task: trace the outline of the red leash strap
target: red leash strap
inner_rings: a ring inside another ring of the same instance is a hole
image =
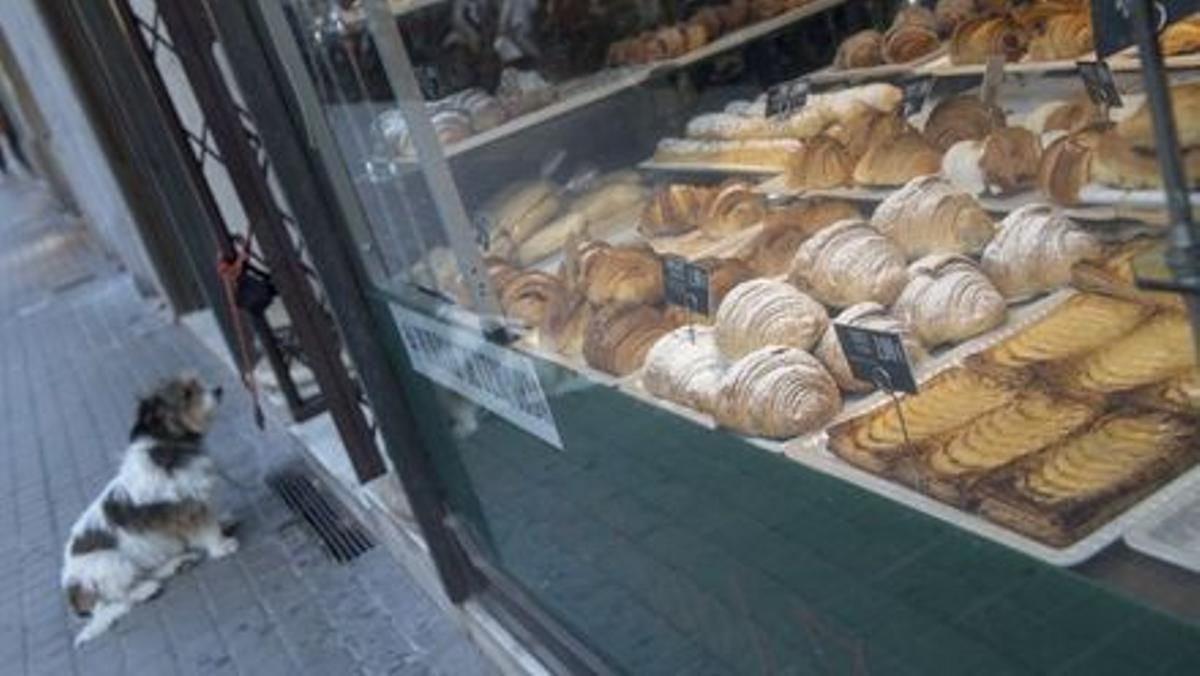
[[[222,281],[238,346],[240,375],[243,385],[249,392],[252,398],[255,421],[261,430],[265,426],[251,354],[252,348],[243,320],[243,314],[237,303],[237,286],[249,257],[250,242],[247,238],[244,246],[230,258],[222,258],[217,261],[217,272]]]

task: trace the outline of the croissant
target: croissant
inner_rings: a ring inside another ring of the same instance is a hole
[[[836,333],[835,324],[852,326],[899,334],[909,363],[914,365],[926,358],[927,354],[920,342],[901,321],[889,315],[883,305],[872,302],[864,302],[847,308],[839,314],[825,331],[814,352],[844,392],[851,393],[863,393],[872,391],[876,387],[873,383],[856,379],[846,359]]]
[[[982,257],[982,269],[1006,298],[1018,298],[1052,290],[1070,283],[1072,267],[1081,260],[1098,258],[1102,252],[1102,245],[1094,236],[1078,227],[1075,223],[1052,207],[1041,204],[1031,204],[1013,211],[1000,223],[995,236],[984,250]]]
[[[894,64],[907,63],[916,60],[937,50],[940,45],[939,37],[935,28],[914,23],[902,23],[892,27],[883,35],[882,53],[885,61]]]
[[[1093,128],[1069,134],[1053,141],[1046,149],[1039,163],[1037,182],[1042,192],[1059,204],[1072,205],[1078,202],[1081,189],[1091,181],[1091,168],[1096,149],[1099,145],[1101,130]]]
[[[1200,82],[1186,83],[1170,87],[1171,108],[1177,126],[1178,142],[1181,148],[1189,148],[1200,145],[1200,109]],[[1134,114],[1120,121],[1116,127],[1116,134],[1139,150],[1151,150],[1155,148],[1154,130],[1148,102],[1144,102]]]
[[[904,4],[898,10],[892,21],[891,27],[908,26],[915,26],[931,30],[937,30],[937,20],[934,12],[918,4]]]
[[[747,263],[735,258],[719,258],[712,257],[696,260],[693,264],[709,272],[710,309],[719,307],[724,298],[731,289],[740,284],[755,277],[754,271]]]
[[[728,366],[716,345],[714,330],[707,326],[683,326],[661,336],[646,354],[642,376],[642,385],[653,395],[705,412],[711,411],[715,404],[721,377]]]
[[[610,303],[640,303],[651,304],[659,302],[663,296],[663,285],[661,259],[647,246],[604,246],[592,247],[581,256],[579,268],[582,289],[590,302],[598,305]]]
[[[730,366],[721,379],[715,416],[722,425],[750,435],[771,438],[788,438],[816,432],[828,424],[841,408],[841,398],[834,380],[814,357],[799,349],[780,346],[768,346],[748,354]]]
[[[990,330],[1001,324],[1006,318],[1006,303],[1002,295],[968,257],[955,255],[932,255],[915,262],[909,269],[911,280],[901,293],[892,308],[893,314],[907,325],[927,347],[959,342]]]
[[[916,177],[937,174],[941,164],[941,154],[918,133],[910,132],[894,137],[868,149],[855,167],[853,177],[855,184],[873,186],[892,186],[901,185]]]
[[[973,197],[958,190],[946,180],[936,176],[928,176],[915,179],[885,199],[877,208],[871,220],[872,226],[896,242],[910,261],[931,253],[977,253],[991,240],[994,228],[992,221]]]
[[[716,317],[717,345],[728,358],[735,359],[759,348],[771,345],[793,346],[806,351],[814,345],[829,323],[825,308],[810,297],[785,282],[767,279],[746,281],[733,288],[725,297],[718,309]]]
[[[1057,14],[1047,18],[1042,25],[1040,33],[1034,35],[1029,44],[1029,59],[1035,61],[1045,61],[1073,59],[1092,51],[1093,46],[1091,19],[1089,11],[1084,7],[1083,11]]]
[[[737,180],[730,180],[718,187],[708,205],[705,218],[700,221],[700,227],[706,234],[716,237],[728,235],[742,230],[761,221],[765,213],[764,197],[753,189],[749,183]]]
[[[906,260],[903,252],[890,240],[862,220],[845,220],[819,231],[800,246],[792,263],[789,275],[789,281],[824,304],[842,308],[857,303],[872,301],[886,305],[894,301],[907,282]]]
[[[594,308],[580,292],[565,292],[554,297],[547,307],[539,331],[539,335],[542,346],[564,355],[573,357],[581,354],[586,329]]]
[[[1094,182],[1125,189],[1157,189],[1162,187],[1162,177],[1158,159],[1153,150],[1140,150],[1117,133],[1108,130],[1100,135],[1091,166],[1091,176]],[[1200,187],[1200,149],[1183,151],[1182,156],[1186,177],[1191,188]]]
[[[1160,48],[1164,56],[1172,56],[1190,53],[1200,50],[1200,17],[1193,16],[1167,26],[1159,35]]]
[[[944,152],[956,143],[966,140],[982,140],[995,129],[1005,126],[1005,117],[1003,111],[993,104],[985,104],[978,96],[968,95],[960,95],[942,99],[931,111],[923,132],[926,139],[936,147]]]
[[[626,376],[641,367],[647,352],[660,337],[674,327],[658,309],[644,305],[609,305],[596,310],[589,319],[581,349],[586,362],[594,368],[618,376]]]
[[[848,202],[832,199],[810,198],[781,209],[768,210],[763,229],[751,244],[748,259],[759,276],[773,276],[786,273],[801,243],[820,230],[840,220],[861,218],[861,214],[855,206]]]
[[[993,130],[984,140],[979,166],[984,178],[984,182],[991,191],[1003,194],[1030,187],[1035,183],[1041,151],[1040,143],[1037,136],[1028,130],[1020,127],[1003,127]]]
[[[677,235],[695,228],[711,197],[710,191],[704,187],[681,184],[674,184],[661,187],[643,209],[638,228],[641,233],[648,237]]]
[[[506,315],[515,318],[528,325],[537,326],[541,324],[547,309],[565,291],[562,282],[558,277],[539,271],[528,271],[507,277],[503,284],[499,286],[499,302]]]
[[[945,37],[952,35],[957,26],[967,19],[976,15],[976,4],[974,0],[938,0],[934,12],[938,33]]]
[[[838,48],[834,60],[834,67],[838,69],[848,69],[872,67],[880,65],[884,62],[882,50],[883,36],[879,31],[869,29],[855,33],[844,40]]]
[[[951,63],[956,65],[985,63],[992,54],[1002,54],[1008,62],[1018,61],[1027,51],[1028,37],[1019,25],[1009,15],[997,17],[979,17],[963,21],[955,31],[950,43],[949,54]]]
[[[794,155],[788,164],[785,175],[789,186],[799,189],[818,189],[849,185],[853,166],[851,159],[842,144],[828,136],[820,135],[804,141],[802,150]]]

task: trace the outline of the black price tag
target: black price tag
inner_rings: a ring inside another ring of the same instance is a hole
[[[844,355],[854,376],[861,380],[870,382],[887,391],[898,391],[915,394],[917,387],[900,334],[834,323],[834,327]]]
[[[807,101],[811,87],[807,80],[795,80],[776,85],[770,88],[767,93],[766,108],[765,113],[767,117],[787,116],[803,108]]]
[[[664,256],[662,264],[665,300],[669,304],[685,308],[691,312],[709,316],[710,309],[709,271],[678,256]]]
[[[903,95],[902,102],[904,115],[908,117],[916,114],[924,108],[925,103],[933,88],[934,82],[932,77],[926,76],[905,81],[901,84]]]
[[[1112,72],[1104,60],[1090,62],[1081,61],[1077,63],[1078,70],[1090,98],[1098,106],[1105,108],[1118,108],[1122,106],[1122,100],[1116,87]]]
[[[1092,0],[1091,11],[1095,49],[1098,57],[1104,58],[1133,44],[1135,39],[1131,20],[1132,12],[1128,4],[1139,0]],[[1150,3],[1150,11],[1159,32],[1171,23],[1200,11],[1200,0],[1155,0]]]

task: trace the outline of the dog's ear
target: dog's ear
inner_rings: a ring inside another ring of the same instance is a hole
[[[156,394],[140,399],[134,424],[130,433],[131,440],[145,434],[153,434],[163,426],[163,402]]]

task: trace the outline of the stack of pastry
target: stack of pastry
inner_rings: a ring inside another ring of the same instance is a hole
[[[861,214],[853,204],[841,200],[817,198],[806,198],[785,206],[767,210],[763,229],[747,246],[742,256],[759,276],[774,276],[786,273],[790,267],[800,245],[815,233],[841,220],[861,218]]]
[[[1005,194],[1033,187],[1038,174],[1041,151],[1039,139],[1034,133],[1022,127],[997,127],[980,140],[963,140],[950,147],[943,158],[941,169],[943,174],[960,189],[972,194]]]
[[[836,316],[821,338],[814,352],[845,393],[868,393],[876,387],[874,383],[861,380],[855,377],[844,355],[835,327],[838,324],[898,334],[901,338],[909,364],[916,365],[927,356],[925,349],[903,322],[888,314],[884,306],[873,302],[864,302],[847,308]]]
[[[985,249],[982,256],[982,269],[1006,298],[1017,299],[1063,287],[1069,283],[1074,265],[1082,260],[1098,258],[1102,252],[1101,242],[1049,205],[1034,204],[1022,207],[1011,213],[1000,223],[995,236]]]
[[[871,220],[871,225],[898,244],[910,260],[933,253],[978,253],[992,238],[994,227],[992,221],[973,197],[958,190],[946,180],[936,176],[928,176],[915,179],[885,199],[877,208]]]
[[[610,374],[620,376],[628,375],[641,367],[648,351],[663,335],[677,327],[670,318],[657,308],[647,305],[632,305],[610,304],[598,308],[594,311],[587,324],[582,345],[582,353],[588,365]]]
[[[813,433],[825,426],[840,411],[841,401],[836,383],[815,358],[799,348],[767,345],[750,352],[732,364],[721,378],[714,413],[721,424],[749,435],[771,438],[787,438]]]
[[[682,326],[662,336],[647,353],[641,378],[643,386],[653,395],[705,412],[711,411],[716,401],[721,378],[728,366],[716,345],[714,330],[707,326]]]
[[[992,131],[1005,125],[1005,117],[1003,112],[997,105],[984,103],[978,96],[968,95],[949,96],[938,102],[931,112],[925,124],[923,132],[926,138],[943,153],[961,141],[980,141],[986,138]]]
[[[733,288],[725,297],[718,309],[716,317],[716,335],[718,345],[727,358],[736,359],[760,348],[772,345],[795,347],[802,350],[809,350],[821,336],[828,324],[828,316],[824,307],[807,295],[785,282],[768,279],[745,281]]]
[[[893,305],[892,312],[910,328],[926,346],[930,348],[949,343],[957,343],[995,328],[1005,321],[1007,312],[1005,299],[991,282],[968,257],[955,255],[936,254],[925,257],[909,267],[910,280]]]
[[[889,305],[894,301],[908,281],[905,254],[891,241],[862,220],[845,220],[817,232],[800,246],[791,265],[789,280],[797,287],[828,306],[843,307],[869,301]]]

